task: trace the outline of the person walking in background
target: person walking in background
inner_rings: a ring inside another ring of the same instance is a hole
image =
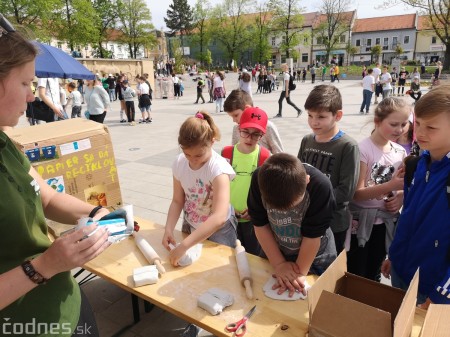
[[[315,83],[316,71],[315,65],[313,64],[310,69],[311,79],[311,83],[313,84]]]
[[[363,79],[365,76],[367,76],[368,72],[367,73],[367,68],[364,64],[361,75]]]
[[[378,104],[378,98],[381,93],[382,95],[382,86],[380,82],[380,77],[381,73],[380,64],[378,61],[373,69],[373,74],[372,74],[375,80],[375,99],[374,104]]]
[[[392,80],[391,84],[392,88],[391,92],[391,96],[395,96],[396,84],[398,80],[398,76],[397,68],[395,67],[393,67],[393,69],[391,73],[390,73]]]
[[[116,86],[116,91],[117,89],[119,90],[118,94],[118,98],[120,103],[120,123],[125,123],[126,121],[124,118],[124,116],[126,109],[125,103],[122,92],[123,81],[125,80],[125,76],[124,75],[120,75],[118,78]],[[118,85],[118,89],[117,87]]]
[[[241,76],[240,80],[239,81],[239,89],[240,89],[246,92],[252,97],[251,80],[250,75],[248,72],[244,71]]]
[[[106,82],[108,85],[108,91],[110,99],[110,103],[111,102],[115,101],[115,93],[116,81],[113,75],[110,73],[108,76],[107,80],[106,78]]]
[[[297,113],[297,117],[298,117],[302,114],[302,110],[299,108],[291,101],[290,96],[289,84],[290,82],[290,75],[288,72],[288,67],[286,63],[282,63],[284,64],[281,64],[281,69],[283,73],[283,78],[282,89],[278,102],[279,107],[278,114],[274,116],[277,117],[282,117],[282,108],[283,100],[286,99],[286,102],[290,105],[295,109]]]
[[[400,90],[401,92],[401,96],[404,96],[404,92],[407,76],[408,78],[409,73],[410,72],[406,71],[405,67],[401,67],[401,69],[399,73],[398,87],[397,92],[397,96],[400,96]]]
[[[180,79],[176,75],[175,73],[171,73],[172,80],[173,84],[174,92],[174,99],[179,99],[181,95],[180,88]]]
[[[383,72],[381,76],[380,77],[380,82],[383,88],[383,92],[382,95],[383,99],[384,99],[390,96],[391,90],[392,88],[391,84],[392,80],[390,73],[388,71],[388,66],[384,65],[386,66],[383,66]]]
[[[139,122],[140,124],[145,123],[152,123],[152,119],[150,114],[151,108],[151,102],[152,98],[151,91],[148,80],[145,75],[138,77],[138,87],[137,85],[139,105],[138,105],[141,112],[142,118]]]
[[[334,66],[335,70],[334,72],[335,80],[337,80],[339,84],[340,82],[339,76],[340,74],[340,68],[338,64],[337,64]]]
[[[216,104],[215,111],[217,113],[223,112],[223,109],[224,99],[226,95],[226,92],[224,79],[225,79],[224,75],[221,71],[217,70],[213,81],[213,93]]]
[[[431,87],[432,87],[436,86],[440,84],[440,79],[442,71],[443,66],[442,65],[441,61],[437,61],[436,66],[436,67],[433,78]]]
[[[375,89],[375,80],[373,76],[372,77],[373,69],[369,68],[367,72],[367,75],[363,78],[362,82],[363,90],[363,101],[360,108],[360,114],[364,114],[364,108],[367,115],[369,112],[370,105],[372,96]]]
[[[206,81],[207,79],[207,84],[209,96],[209,103],[213,103],[214,102],[213,87],[213,75],[214,74],[210,73],[206,75],[205,74]]]
[[[321,69],[322,73],[321,74],[322,78],[321,79],[323,83],[325,80],[325,78],[327,70],[327,66],[324,64],[323,64]]]
[[[135,112],[134,97],[136,97],[136,93],[134,89],[132,89],[129,85],[128,80],[124,80],[122,84],[122,95],[123,95],[126,107],[126,112],[128,123],[132,126],[136,125],[135,120]]]
[[[69,95],[68,98],[68,105],[72,105],[71,118],[80,118],[81,116],[82,103],[81,100],[81,93],[76,89],[76,85],[74,82],[70,82],[68,86]]]
[[[86,111],[90,120],[100,123],[103,123],[106,116],[107,110],[109,107],[109,95],[103,87],[100,78],[96,75],[94,80],[88,80],[85,94],[86,104],[87,102]]]
[[[205,85],[202,79],[198,77],[196,89],[197,94],[197,98],[194,104],[198,104],[198,100],[201,98],[202,100],[202,104],[206,103],[205,102],[205,98],[204,100],[203,94],[202,92]]]

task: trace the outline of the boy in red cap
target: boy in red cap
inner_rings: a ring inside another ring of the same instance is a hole
[[[268,119],[267,115],[264,111],[257,107],[248,107],[243,112],[239,124],[239,141],[236,145],[225,147],[222,151],[222,156],[226,158],[236,173],[235,179],[231,181],[230,192],[231,193],[230,200],[239,221],[237,229],[237,234],[238,238],[249,253],[256,255],[260,255],[261,249],[254,233],[254,229],[247,211],[247,197],[253,172],[270,156],[269,150],[259,145],[258,142],[265,133]]]

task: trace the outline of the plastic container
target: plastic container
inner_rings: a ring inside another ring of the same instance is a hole
[[[35,149],[26,150],[25,153],[29,159],[30,161],[35,162],[33,161],[38,161],[40,158],[40,149],[38,148],[33,148]]]
[[[48,146],[42,147],[42,151],[44,158],[50,159],[55,158],[56,152],[56,146],[54,145],[50,145],[52,146]]]

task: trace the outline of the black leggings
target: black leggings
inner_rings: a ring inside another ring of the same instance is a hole
[[[128,122],[132,122],[135,121],[135,110],[134,101],[125,101],[126,109],[126,113],[128,121]]]
[[[351,245],[350,250],[347,254],[347,266],[348,272],[379,282],[381,279],[381,273],[380,271],[381,265],[386,256],[386,248],[385,244],[386,228],[385,224],[377,224],[379,225],[374,225],[369,239],[366,243],[364,247],[358,247],[358,240],[355,234],[351,234]]]
[[[286,91],[282,91],[280,95],[280,97],[278,101],[279,109],[278,115],[282,115],[282,104],[284,99],[286,98],[287,103],[293,107],[297,110],[297,113],[300,109],[290,100],[290,94],[287,98],[286,95]]]
[[[72,337],[82,337],[86,336],[93,337],[99,337],[99,333],[94,314],[89,302],[86,296],[80,287],[81,299],[80,317],[74,332],[73,331]]]
[[[103,122],[106,116],[106,111],[102,112],[104,113],[98,115],[94,115],[90,114],[89,117],[90,120],[100,123],[104,123]]]

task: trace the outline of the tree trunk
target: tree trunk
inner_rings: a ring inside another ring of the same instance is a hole
[[[448,70],[450,69],[450,43],[447,43],[446,46],[446,50],[444,56],[444,58],[443,69]]]

